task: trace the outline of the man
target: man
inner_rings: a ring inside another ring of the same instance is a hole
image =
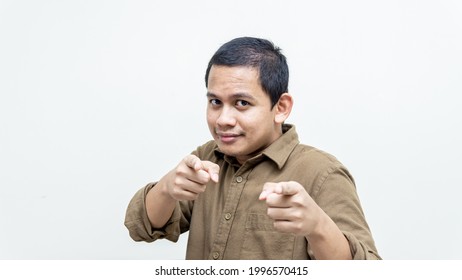
[[[210,61],[205,76],[207,91],[207,122],[214,140],[199,147],[156,183],[151,183],[137,192],[129,204],[126,215],[125,224],[133,240],[152,242],[161,237],[176,242],[180,234],[189,230],[189,236],[186,259],[379,259],[377,251],[360,205],[353,179],[345,167],[332,156],[315,148],[300,144],[294,125],[284,124],[292,109],[293,100],[288,91],[288,68],[285,56],[269,41],[257,38],[244,37],[232,40],[219,48]]]

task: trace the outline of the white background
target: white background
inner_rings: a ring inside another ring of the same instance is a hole
[[[123,223],[126,207],[133,194],[147,183],[158,179],[187,154],[210,137],[205,121],[206,90],[203,77],[209,58],[220,45],[237,36],[255,36],[269,39],[282,48],[288,59],[291,75],[289,88],[296,102],[289,122],[296,124],[302,142],[332,153],[349,168],[356,180],[359,195],[381,256],[386,259],[462,259],[461,156],[462,128],[462,1],[339,1],[216,1],[40,1],[0,0],[0,259],[184,259],[187,236],[182,236],[178,244],[162,241],[151,243],[136,243],[130,239]]]

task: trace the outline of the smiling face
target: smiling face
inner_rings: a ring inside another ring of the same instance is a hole
[[[254,68],[235,66],[231,67],[213,65],[210,71],[208,79],[208,93],[207,120],[209,129],[219,148],[224,154],[235,157],[241,164],[267,147],[282,135],[282,124],[289,114],[282,116],[278,104],[272,108],[270,98],[263,90],[259,82],[259,75],[258,70]]]

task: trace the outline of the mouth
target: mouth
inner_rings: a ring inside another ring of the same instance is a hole
[[[239,137],[243,136],[243,134],[235,133],[231,133],[217,132],[218,140],[225,144],[229,144],[233,143],[238,140]]]

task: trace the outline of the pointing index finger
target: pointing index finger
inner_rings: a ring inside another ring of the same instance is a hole
[[[281,182],[277,183],[267,183],[265,184],[261,193],[259,197],[259,200],[265,200],[268,195],[272,193],[274,193],[282,195],[286,195],[288,196],[297,194],[299,191],[298,185],[296,183],[292,182]]]
[[[269,194],[274,193],[278,193],[276,190],[276,189],[281,187],[278,187],[279,183],[276,183],[268,182],[264,184],[262,192],[260,193],[259,200],[266,200],[266,198]]]
[[[188,155],[184,160],[184,163],[190,168],[192,168],[195,172],[204,171],[209,175],[211,180],[217,183],[218,183],[219,179],[219,174],[220,168],[217,164],[210,161],[203,161],[198,157],[196,155],[190,154],[192,155]]]

